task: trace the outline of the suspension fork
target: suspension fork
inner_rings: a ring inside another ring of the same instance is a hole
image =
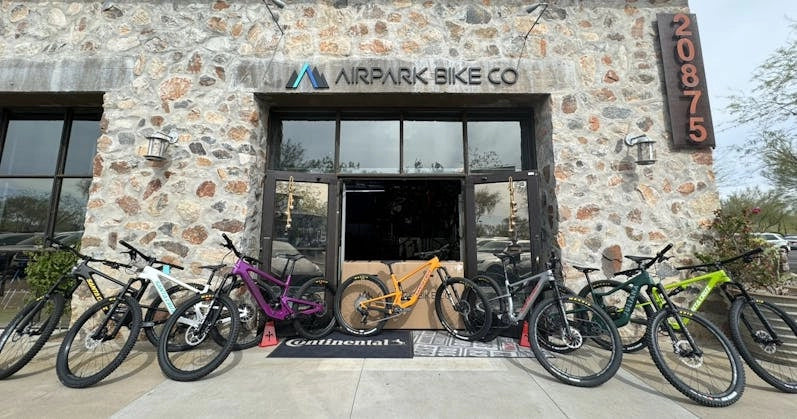
[[[743,323],[748,330],[753,338],[758,343],[774,343],[781,346],[783,343],[767,318],[764,316],[754,298],[748,294],[746,290],[741,284],[734,282],[730,282],[726,284],[722,284],[721,289],[732,304],[736,300],[734,299],[742,298],[751,306],[755,314],[764,326],[765,329],[770,337],[769,341],[763,341],[753,333],[753,327],[747,318],[743,314],[740,316]],[[730,285],[737,288],[741,295],[739,296],[733,296],[726,289],[726,285]]]
[[[658,291],[665,304],[662,309],[672,313],[677,324],[678,329],[685,335],[686,339],[692,349],[692,355],[702,356],[703,352],[697,345],[691,334],[686,327],[684,319],[683,320],[678,312],[678,308],[672,302],[661,283],[652,284],[648,289],[648,293],[651,298],[652,296],[651,287],[657,291]],[[675,344],[682,339],[678,339],[676,335],[673,326],[668,320],[663,323],[674,347],[677,351]]]
[[[106,309],[104,317],[98,328],[97,327],[90,337],[98,341],[101,337],[103,341],[111,339],[120,331],[124,324],[126,319],[129,315],[130,306],[124,313],[118,314],[122,317],[115,322],[115,326],[112,332],[107,334],[103,337],[101,333],[105,328],[118,309],[119,305],[125,296],[133,297],[137,301],[140,296],[146,291],[146,282],[141,278],[132,278],[128,282],[123,290],[115,298],[114,302],[109,309]],[[142,284],[140,290],[135,290],[132,285],[137,282]]]

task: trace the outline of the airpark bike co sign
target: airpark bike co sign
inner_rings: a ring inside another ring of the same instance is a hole
[[[510,67],[505,68],[497,67],[486,68],[477,66],[469,67],[399,67],[393,68],[371,67],[342,67],[335,72],[333,84],[350,86],[357,85],[397,86],[416,85],[456,85],[473,86],[484,85],[504,86],[514,85],[518,79],[518,74],[516,70]],[[326,89],[330,87],[326,77],[315,66],[311,69],[309,64],[304,64],[298,72],[294,70],[290,77],[286,86],[287,89],[297,89],[305,78],[309,80],[314,89]]]

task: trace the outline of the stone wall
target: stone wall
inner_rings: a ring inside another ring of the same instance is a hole
[[[258,243],[266,144],[267,107],[256,100],[254,93],[302,95],[313,92],[308,85],[286,93],[285,84],[291,73],[309,61],[326,73],[343,66],[451,66],[518,67],[518,82],[505,86],[414,84],[375,89],[373,85],[334,85],[329,94],[365,93],[446,94],[533,94],[542,195],[543,238],[561,247],[566,260],[595,265],[628,254],[650,254],[668,242],[676,243],[675,254],[688,257],[696,244],[696,238],[718,205],[711,151],[675,151],[670,146],[655,14],[687,11],[687,0],[633,1],[555,1],[524,43],[524,37],[537,15],[520,12],[528,2],[509,0],[362,0],[290,1],[280,14],[283,36],[261,1],[196,1],[28,2],[4,0],[0,3],[0,93],[105,91],[103,116],[82,249],[98,256],[117,257],[118,241],[124,239],[163,258],[192,267],[190,275],[199,274],[198,265],[219,262],[224,253],[216,240],[222,231],[246,240],[245,249],[254,252]],[[658,162],[651,166],[636,166],[622,140],[630,133],[644,133],[657,142]],[[180,138],[164,164],[144,160],[145,137],[156,130],[172,131]]]

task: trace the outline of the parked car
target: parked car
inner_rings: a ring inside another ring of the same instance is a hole
[[[776,233],[754,233],[754,235],[760,238],[770,244],[780,249],[784,249],[786,252],[790,252],[790,243],[785,238],[780,235]]]
[[[789,236],[784,236],[784,240],[785,239],[789,242],[789,246],[791,250],[797,250],[797,235],[787,235]]]
[[[278,277],[281,277],[288,261],[285,255],[294,255],[302,253],[288,242],[280,240],[275,240],[272,244],[271,273]],[[297,260],[292,275],[291,285],[295,287],[301,285],[308,280],[315,277],[323,276],[325,274],[318,265],[313,262],[307,256]]]
[[[512,242],[508,239],[504,238],[497,238],[484,241],[477,239],[477,270],[479,274],[484,274],[503,282],[503,268],[500,260],[493,254],[504,251]],[[518,276],[526,274],[531,272],[531,252],[529,240],[520,240],[516,243],[521,247],[521,252],[520,259],[516,265]],[[512,274],[515,268],[511,263],[508,267],[508,271]]]

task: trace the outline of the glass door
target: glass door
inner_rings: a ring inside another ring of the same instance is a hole
[[[322,276],[336,284],[337,279],[337,266],[336,268],[338,207],[337,181],[334,175],[270,172],[267,176],[264,196],[263,231],[261,243],[261,256],[270,272],[280,277],[284,276],[287,263],[285,255],[300,254],[306,256],[298,260],[294,268],[292,285],[296,286],[300,285],[310,278]]]
[[[493,253],[503,251],[509,244],[516,243],[521,247],[520,259],[509,271],[517,275],[539,272],[540,254],[540,232],[539,207],[538,177],[534,171],[494,174],[469,175],[466,184],[466,237],[465,244],[467,256],[465,270],[466,276],[487,275],[503,281],[503,268],[500,261]]]

